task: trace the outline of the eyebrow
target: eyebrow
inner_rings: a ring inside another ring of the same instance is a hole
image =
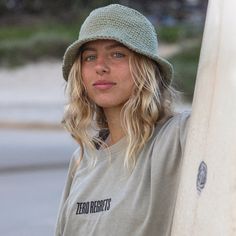
[[[105,47],[108,51],[109,50],[119,47],[121,47],[125,48],[127,47],[122,44],[117,42],[118,43],[113,43]],[[86,44],[83,48],[82,46],[81,53],[83,53],[85,51],[96,51],[96,50],[95,48],[91,46],[86,46]]]
[[[114,43],[112,44],[107,46],[106,49],[111,49],[119,47],[126,48],[123,44],[116,42],[118,43]]]

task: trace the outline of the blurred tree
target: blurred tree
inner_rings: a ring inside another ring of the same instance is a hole
[[[6,9],[6,7],[3,1],[0,1],[0,15],[3,15],[5,13]]]
[[[113,0],[94,0],[90,1],[84,0],[59,0],[55,1],[41,0],[0,0],[0,9],[5,10],[7,10],[11,12],[15,12],[17,11],[22,12],[35,13],[40,12],[44,13],[47,12],[54,13],[58,13],[64,11],[71,10],[75,7],[90,8],[90,9],[109,4],[114,3],[118,3],[121,1]]]
[[[88,14],[88,12],[92,9],[113,3],[119,3],[119,0],[94,0],[90,1],[84,0],[59,0],[55,1],[41,0],[0,0],[0,18],[7,16],[12,16],[14,13],[14,16],[27,15],[38,16],[36,15],[42,16],[46,15],[54,18],[63,19],[74,19],[83,17]]]
[[[57,18],[57,20],[66,20],[71,21],[74,19],[80,19],[85,17],[92,9],[113,3],[119,3],[136,8],[145,14],[151,17],[155,16],[159,21],[165,18],[165,20],[170,22],[174,19],[178,21],[184,20],[187,14],[186,10],[190,0],[144,0],[93,0],[89,1],[85,0],[59,0],[55,1],[41,0],[0,0],[0,18],[13,14],[18,16],[28,14],[26,15],[39,16],[47,16],[53,18]],[[207,4],[207,0],[196,0],[195,8],[202,10],[204,10]]]

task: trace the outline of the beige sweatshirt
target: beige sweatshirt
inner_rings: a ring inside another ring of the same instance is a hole
[[[190,114],[186,111],[171,118],[161,125],[158,124],[152,137],[140,153],[136,166],[131,174],[124,168],[124,156],[126,145],[126,138],[121,139],[118,143],[110,147],[110,153],[105,150],[96,150],[97,162],[94,168],[89,167],[88,162],[91,157],[86,150],[85,155],[83,160],[80,164],[79,168],[76,168],[76,162],[79,157],[79,150],[75,152],[71,160],[67,179],[60,207],[56,229],[56,236],[155,236],[168,236],[171,228],[179,180],[182,161],[183,151],[185,143],[187,126]]]

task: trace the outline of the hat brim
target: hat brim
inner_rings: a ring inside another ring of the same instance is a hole
[[[117,41],[121,43],[130,49],[138,53],[148,57],[152,59],[157,63],[161,73],[164,79],[167,84],[170,84],[173,78],[173,68],[171,64],[165,59],[159,56],[149,54],[145,51],[141,51],[143,50],[141,48],[137,49],[135,48],[131,45],[126,42],[122,41],[122,40],[115,37],[111,37],[97,36],[97,37],[79,40],[76,41],[71,44],[67,49],[64,55],[62,68],[63,74],[64,79],[67,81],[70,73],[71,67],[72,67],[74,62],[80,51],[82,45],[88,42],[101,39],[106,40],[113,40]]]

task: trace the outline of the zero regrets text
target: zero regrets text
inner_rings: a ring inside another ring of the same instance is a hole
[[[107,199],[94,201],[82,202],[77,202],[77,204],[76,215],[81,214],[98,213],[96,212],[108,211],[110,209],[111,203],[111,198]]]

